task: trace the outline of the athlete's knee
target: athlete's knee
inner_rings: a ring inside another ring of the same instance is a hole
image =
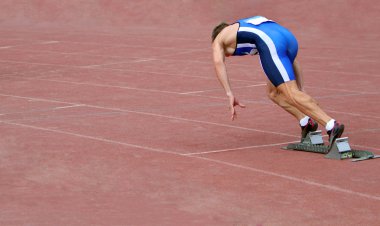
[[[275,101],[278,95],[278,93],[276,92],[268,92],[267,95],[270,100]]]
[[[269,81],[267,83],[267,87],[266,91],[267,91],[266,93],[269,99],[272,100],[272,101],[277,103],[278,99],[278,98],[281,94],[277,88]]]
[[[268,98],[272,100],[272,101],[276,100],[276,98],[279,94],[277,90],[276,89],[272,87],[268,87],[267,90],[267,94]]]

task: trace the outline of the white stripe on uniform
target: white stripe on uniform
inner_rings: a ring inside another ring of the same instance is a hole
[[[254,28],[248,27],[240,27],[239,31],[244,31],[253,33],[259,36],[266,44],[270,51],[270,53],[274,62],[278,69],[284,81],[285,82],[290,81],[289,75],[288,74],[284,66],[278,56],[277,52],[276,47],[272,39],[266,34],[262,31]]]
[[[237,44],[237,48],[242,48],[247,47],[256,48],[256,45],[255,44],[247,43],[240,43],[242,44]]]

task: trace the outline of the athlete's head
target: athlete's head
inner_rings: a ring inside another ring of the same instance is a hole
[[[212,34],[212,41],[213,43],[215,39],[218,35],[225,27],[229,26],[230,25],[224,22],[222,22],[214,28]]]

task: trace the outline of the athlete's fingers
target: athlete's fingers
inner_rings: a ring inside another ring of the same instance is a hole
[[[247,107],[244,104],[240,103],[238,99],[237,99],[233,96],[229,96],[230,107],[231,115],[231,120],[233,120],[237,118],[237,113],[236,111],[235,106],[239,106],[239,107],[243,108]]]
[[[240,103],[240,101],[236,99],[235,98],[234,106],[238,106],[242,108],[245,108],[246,106],[244,104]]]
[[[235,110],[234,110],[232,114],[231,118],[232,122],[236,117],[237,119],[237,114]]]
[[[229,109],[230,108],[231,121],[232,120],[234,120],[236,113],[236,111],[233,105],[230,105]]]
[[[234,106],[231,105],[229,108],[230,108],[231,115],[235,114],[235,110]]]
[[[241,108],[245,108],[246,106],[246,105],[239,103],[238,104]]]

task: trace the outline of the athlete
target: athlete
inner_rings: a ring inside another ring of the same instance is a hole
[[[297,40],[291,32],[277,23],[262,16],[256,16],[240,20],[232,24],[222,23],[215,27],[212,33],[212,38],[213,60],[217,77],[224,89],[229,99],[229,104],[231,112],[231,119],[233,120],[237,117],[235,106],[244,107],[234,95],[232,91],[226,69],[225,58],[230,56],[259,55],[262,67],[268,79],[267,84],[268,95],[271,100],[298,119],[301,127],[301,140],[305,138],[308,132],[317,130],[318,123],[324,126],[329,136],[330,148],[337,137],[340,138],[344,130],[344,125],[339,123],[328,115],[320,108],[315,100],[303,91],[303,84],[300,66],[296,59],[298,48]]]

